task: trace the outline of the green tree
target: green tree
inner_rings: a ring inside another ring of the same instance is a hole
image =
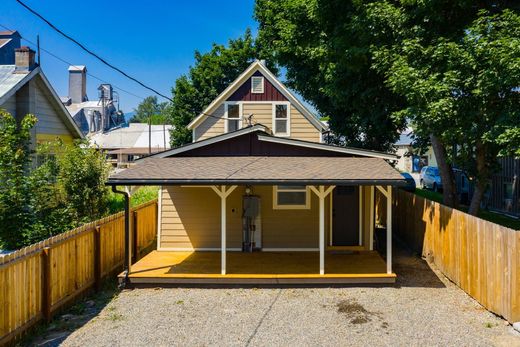
[[[229,41],[227,46],[214,44],[209,52],[205,53],[195,52],[195,64],[190,68],[188,73],[178,78],[172,90],[173,101],[166,110],[168,120],[173,126],[171,133],[171,146],[178,146],[192,141],[191,132],[186,127],[190,121],[200,114],[206,106],[234,80],[257,58],[263,58],[251,33],[248,29],[242,37]],[[270,68],[276,73],[275,67],[268,62]]]
[[[31,187],[29,182],[26,178],[31,165],[31,155],[30,146],[31,130],[38,120],[32,115],[28,115],[21,120],[20,124],[8,113],[0,109],[0,247],[7,249],[16,249],[19,245],[19,240],[23,239],[25,230],[29,229],[33,223],[33,217],[30,207]]]
[[[85,223],[101,217],[107,213],[109,192],[105,184],[110,168],[106,161],[104,153],[88,147],[83,143],[65,144],[60,140],[38,145],[36,151],[31,150],[31,132],[38,119],[32,115],[27,115],[19,123],[7,112],[0,109],[0,248],[13,250],[19,248],[71,229]]]
[[[132,123],[149,123],[151,118],[151,125],[159,125],[164,124],[165,120],[164,111],[168,104],[167,102],[163,102],[159,103],[157,96],[148,96],[138,105],[137,109],[134,109],[135,114],[132,117],[129,122]]]
[[[518,13],[495,6],[490,6],[495,14],[483,10],[477,11],[473,20],[458,31],[460,35],[442,36],[433,36],[409,22],[415,23],[408,8],[398,8],[386,3],[386,11],[373,7],[374,18],[395,24],[396,20],[388,21],[388,13],[397,14],[400,24],[394,26],[402,35],[402,39],[397,43],[374,50],[374,66],[386,76],[387,85],[395,92],[405,97],[408,105],[394,114],[395,118],[410,120],[419,139],[430,139],[437,158],[445,190],[444,202],[449,205],[456,205],[452,164],[455,163],[476,178],[475,190],[468,213],[477,214],[481,200],[497,163],[495,158],[500,154],[518,154],[520,135],[520,95],[516,89],[520,83],[520,18]],[[472,18],[466,13],[462,17],[467,20]]]
[[[378,150],[389,150],[398,136],[398,131],[405,126],[404,121],[391,118],[392,112],[402,108],[404,100],[384,84],[384,76],[371,68],[372,59],[371,46],[395,41],[394,32],[383,32],[367,26],[367,15],[364,1],[326,0],[288,0],[282,1],[256,0],[255,17],[260,22],[259,29],[258,43],[266,55],[270,55],[275,62],[286,68],[287,85],[297,91],[324,116],[328,116],[331,129],[344,144]]]

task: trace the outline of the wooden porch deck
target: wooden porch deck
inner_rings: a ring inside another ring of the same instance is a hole
[[[227,251],[227,275],[220,275],[220,252],[194,252],[154,251],[133,264],[129,278],[130,284],[320,284],[365,283],[395,283],[396,273],[386,274],[386,263],[377,252],[327,252],[325,259],[325,275],[319,275],[319,252],[257,252],[251,253],[233,252]],[[125,277],[121,273],[120,280]]]

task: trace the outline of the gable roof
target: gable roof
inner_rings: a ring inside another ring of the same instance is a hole
[[[72,133],[75,133],[79,139],[84,137],[71,116],[61,101],[61,100],[43,73],[39,66],[35,68],[27,74],[22,74],[14,73],[15,69],[15,65],[0,65],[0,105],[2,104],[24,86],[24,85],[37,76],[39,76],[43,86],[49,91],[48,95],[51,95],[50,102],[53,103],[58,111],[58,115]]]
[[[289,89],[285,87],[267,67],[260,61],[256,60],[221,93],[194,119],[188,124],[187,128],[191,130],[207,118],[207,115],[213,113],[221,103],[225,102],[242,84],[256,72],[260,71],[265,78],[278,89],[305,118],[319,130],[323,131],[327,130],[326,126],[315,117],[296,97]]]
[[[266,127],[260,124],[256,124],[249,127],[242,128],[238,130],[232,132],[226,133],[212,137],[199,141],[191,143],[178,147],[162,152],[153,155],[150,157],[160,158],[164,158],[188,151],[198,148],[206,146],[233,138],[243,135],[258,131],[266,133],[267,129]]]
[[[326,144],[275,136],[268,133],[266,127],[260,124],[255,125],[240,129],[233,132],[227,133],[196,142],[155,154],[147,158],[165,158],[173,156],[199,148],[213,145],[217,143],[225,141],[252,133],[257,136],[259,141],[270,142],[298,147],[302,147],[334,153],[341,153],[349,155],[376,158],[390,160],[397,160],[397,156],[393,154],[362,149],[349,147],[343,147]]]

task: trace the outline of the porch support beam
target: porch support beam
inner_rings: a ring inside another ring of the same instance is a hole
[[[375,194],[375,190],[373,185],[371,186],[370,187],[370,207],[369,211],[370,214],[369,219],[370,223],[369,228],[369,250],[373,251],[374,235],[375,218],[374,214]]]
[[[387,247],[386,245],[387,251],[387,273],[390,274],[392,273],[392,186],[387,186],[387,214]]]
[[[385,196],[387,201],[386,220],[386,229],[387,233],[386,248],[387,256],[386,254],[387,269],[387,273],[390,274],[392,273],[392,187],[387,185],[386,189],[381,186],[377,186],[377,189]]]
[[[227,248],[226,235],[226,198],[238,187],[235,185],[229,187],[229,188],[223,185],[221,186],[210,186],[221,199],[221,274],[224,275],[226,274],[226,252]]]
[[[325,205],[325,199],[333,190],[336,186],[330,186],[325,189],[325,186],[320,185],[319,187],[311,186],[310,185],[310,189],[318,196],[319,200],[319,236],[320,268],[320,275],[324,275],[325,271]]]
[[[363,245],[363,195],[364,191],[363,186],[358,186],[359,200],[359,206],[358,210],[359,214],[358,219],[359,228],[358,245],[361,246]]]

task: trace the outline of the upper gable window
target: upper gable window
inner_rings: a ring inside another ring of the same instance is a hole
[[[239,104],[226,104],[225,127],[225,132],[230,132],[235,131],[240,129],[241,125],[241,105]]]
[[[274,103],[273,106],[273,127],[274,135],[281,136],[290,136],[289,128],[290,130],[290,118],[289,103]]]
[[[264,77],[260,76],[254,76],[252,77],[251,78],[251,92],[254,93],[264,93]]]

